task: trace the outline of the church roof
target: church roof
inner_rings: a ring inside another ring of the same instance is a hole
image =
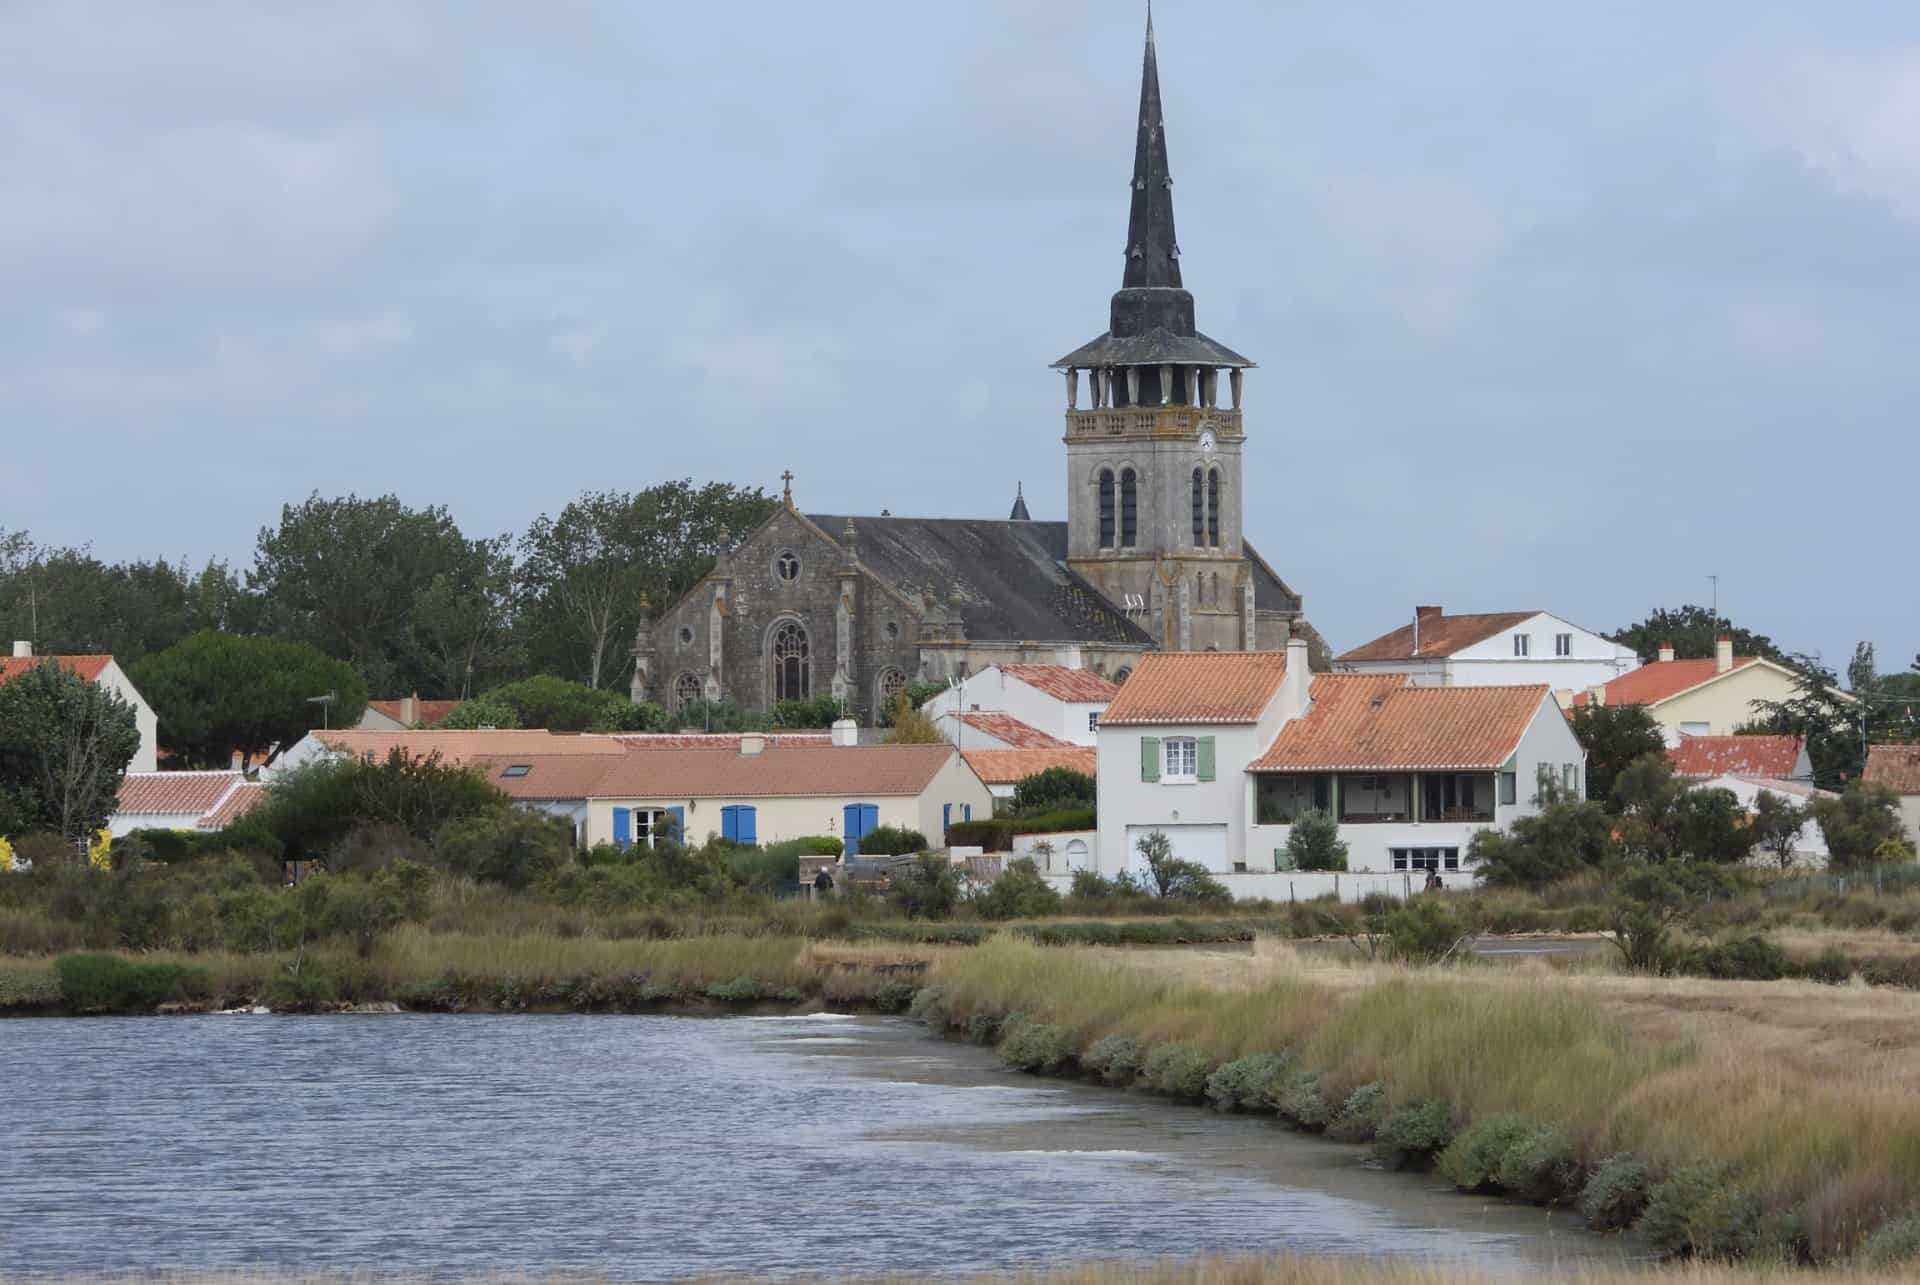
[[[968,640],[1052,642],[1095,642],[1152,647],[1152,636],[1128,618],[1090,584],[1066,568],[1068,533],[1065,522],[884,517],[855,517],[860,563],[900,593],[933,603],[959,621]],[[841,515],[807,515],[809,521],[826,531],[840,530],[848,519]]]
[[[1009,521],[1028,521],[1032,519],[1024,500],[1023,486],[1017,483],[1016,497],[1009,515]]]

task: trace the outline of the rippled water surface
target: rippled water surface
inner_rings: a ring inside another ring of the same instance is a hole
[[[829,1017],[711,1020],[656,1017],[402,1015],[58,1020],[0,1022],[0,1275],[217,1267],[467,1273],[556,1271],[641,1280],[708,1273],[819,1275],[970,1272],[1112,1259],[1278,1250],[1464,1259],[1510,1269],[1608,1254],[1603,1243],[1540,1214],[1439,1191],[1434,1180],[1363,1172],[1356,1152],[1266,1125],[1098,1088],[1030,1079],[997,1070],[983,1051],[933,1040],[905,1021]]]

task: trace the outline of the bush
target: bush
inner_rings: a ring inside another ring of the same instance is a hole
[[[805,699],[792,699],[776,701],[772,713],[772,724],[778,728],[803,729],[827,729],[844,714],[841,703],[829,694]]]
[[[1763,1212],[1759,1200],[1734,1184],[1726,1171],[1712,1166],[1695,1166],[1681,1169],[1650,1190],[1646,1209],[1636,1228],[1654,1249],[1671,1256],[1690,1252],[1705,1258],[1736,1258],[1751,1252],[1761,1239]]]
[[[931,1029],[940,1030],[947,1026],[948,1014],[945,1006],[946,992],[943,986],[933,985],[920,988],[914,995],[907,1009],[908,1016],[926,1022]]]
[[[954,846],[978,846],[987,852],[1004,852],[1012,850],[1012,835],[1052,833],[1094,830],[1097,826],[1097,814],[1092,807],[1062,809],[1038,815],[1019,817],[1006,816],[955,822],[947,828],[946,842]]]
[[[1260,1052],[1222,1064],[1209,1075],[1205,1088],[1206,1097],[1217,1108],[1224,1111],[1260,1111],[1272,1109],[1274,1094],[1292,1063],[1287,1055]]]
[[[1032,859],[1022,858],[1010,863],[992,885],[974,899],[974,906],[982,918],[990,920],[1043,917],[1060,913],[1062,897],[1045,880]]]
[[[1389,1169],[1404,1169],[1427,1163],[1450,1143],[1454,1133],[1451,1108],[1445,1103],[1432,1098],[1404,1104],[1387,1113],[1380,1121],[1374,1133],[1373,1150],[1376,1159]]]
[[[1349,1095],[1326,1127],[1327,1136],[1336,1140],[1351,1142],[1367,1142],[1373,1139],[1376,1129],[1387,1110],[1387,1088],[1383,1082],[1375,1081],[1357,1087]]]
[[[907,855],[927,851],[929,846],[924,835],[919,831],[897,826],[879,826],[859,838],[859,854],[866,857]]]
[[[1557,1203],[1571,1198],[1580,1191],[1580,1170],[1571,1136],[1560,1125],[1537,1125],[1512,1144],[1501,1158],[1495,1176],[1496,1183],[1512,1197],[1538,1204]]]
[[[1289,830],[1287,848],[1294,869],[1305,871],[1343,871],[1347,869],[1348,845],[1340,839],[1338,823],[1328,812],[1309,809],[1296,817]]]
[[[453,873],[522,891],[573,860],[573,838],[571,828],[562,820],[516,807],[508,812],[457,819],[442,828],[436,838],[433,851],[435,860]]]
[[[1137,1041],[1132,1037],[1115,1035],[1098,1040],[1081,1055],[1081,1065],[1088,1070],[1097,1073],[1107,1084],[1122,1085],[1130,1083],[1139,1075],[1142,1064],[1141,1050]]]
[[[416,759],[397,746],[384,761],[372,764],[354,758],[312,764],[281,774],[270,787],[265,802],[249,819],[255,818],[283,844],[286,855],[295,859],[328,858],[337,844],[358,826],[393,826],[417,839],[427,839],[455,819],[505,812],[511,803],[478,769],[444,763],[437,753]]]
[[[1796,970],[1783,948],[1760,934],[1750,933],[1731,937],[1719,942],[1695,947],[1680,952],[1674,957],[1673,968],[1677,973],[1727,980],[1751,980],[1770,981],[1793,975]]]
[[[997,1015],[983,1012],[971,1014],[968,1018],[965,1027],[966,1038],[973,1043],[982,1044],[997,1044],[999,1033],[1004,1024],[1003,1019]],[[1020,1015],[1009,1015],[1008,1021],[1015,1020]]]
[[[74,954],[57,957],[54,965],[63,1002],[77,1012],[145,1012],[167,1001],[187,1001],[205,998],[213,992],[208,970],[167,963],[134,963],[109,954]]]
[[[1317,1072],[1300,1068],[1286,1077],[1275,1099],[1275,1107],[1278,1114],[1301,1128],[1315,1130],[1325,1128],[1334,1113],[1322,1094],[1322,1076]]]
[[[1143,1082],[1154,1090],[1180,1099],[1195,1100],[1204,1097],[1213,1064],[1205,1050],[1196,1044],[1182,1042],[1157,1046],[1148,1054],[1141,1075]]]
[[[1849,981],[1854,971],[1853,962],[1837,948],[1829,947],[1816,958],[1800,966],[1799,971],[1800,975],[1810,980],[1827,984],[1840,985]]]
[[[759,1000],[768,994],[767,989],[755,978],[750,975],[743,975],[724,982],[713,982],[705,990],[706,997],[719,1002],[742,1003]]]
[[[1482,1118],[1467,1125],[1438,1157],[1436,1164],[1437,1171],[1462,1191],[1485,1193],[1498,1192],[1500,1168],[1507,1154],[1514,1146],[1527,1140],[1538,1126],[1520,1115],[1502,1114]]]
[[[996,1056],[1003,1065],[1030,1072],[1051,1073],[1073,1059],[1077,1049],[1077,1037],[1073,1029],[1065,1026],[1033,1022],[1023,1019],[1003,1025]]]
[[[1068,768],[1055,766],[1024,778],[1016,783],[1012,801],[1013,809],[1010,815],[1014,817],[1038,816],[1067,809],[1094,809],[1096,800],[1096,784],[1092,777]]]
[[[658,706],[633,704],[624,693],[542,673],[497,687],[456,709],[440,726],[454,728],[515,726],[569,732],[657,731],[666,725],[666,716]],[[502,710],[512,711],[507,721],[501,722]]]
[[[1447,956],[1454,946],[1466,933],[1466,927],[1461,918],[1438,896],[1424,895],[1397,905],[1384,915],[1384,925],[1391,940],[1393,955],[1400,960],[1415,964],[1432,964]]]
[[[1887,1222],[1864,1241],[1857,1255],[1857,1262],[1867,1267],[1883,1267],[1909,1265],[1920,1259],[1920,1214],[1910,1213]]]
[[[1601,1232],[1623,1231],[1637,1220],[1645,1209],[1648,1200],[1650,1176],[1647,1166],[1627,1153],[1620,1153],[1603,1160],[1589,1177],[1577,1202],[1578,1210],[1590,1229]]]

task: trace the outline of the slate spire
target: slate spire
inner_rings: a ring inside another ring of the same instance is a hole
[[[1182,285],[1173,209],[1172,186],[1164,127],[1151,8],[1149,4],[1145,40],[1123,287],[1178,287]]]
[[[1030,514],[1024,501],[1023,488],[1022,484],[1017,483],[1016,497],[1009,515],[1009,521],[1031,521]]]

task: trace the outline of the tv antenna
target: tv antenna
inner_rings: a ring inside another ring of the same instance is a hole
[[[306,702],[321,705],[323,712],[323,730],[330,730],[330,706],[338,700],[337,692],[330,690],[322,695],[306,698]]]

